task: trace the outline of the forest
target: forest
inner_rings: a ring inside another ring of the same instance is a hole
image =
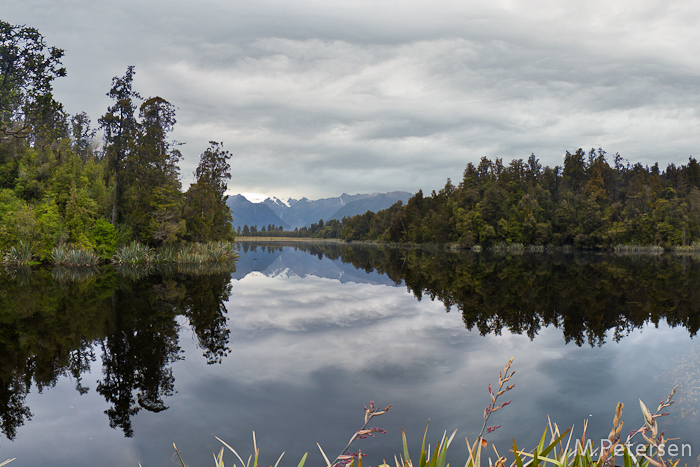
[[[533,153],[527,160],[515,159],[505,166],[502,159],[482,158],[478,165],[468,163],[457,186],[448,178],[444,188],[427,196],[420,190],[404,205],[398,203],[385,210],[319,223],[291,232],[269,231],[256,233],[265,236],[292,236],[342,239],[348,241],[380,241],[394,243],[425,243],[450,244],[464,248],[518,245],[523,246],[539,245],[588,249],[613,249],[622,246],[650,246],[666,249],[698,249],[700,245],[700,164],[692,157],[683,165],[670,164],[662,172],[657,162],[652,168],[638,163],[632,165],[616,153],[610,164],[605,150],[598,148],[587,152],[582,149],[565,154],[562,167],[543,167]]]
[[[137,242],[151,248],[194,242],[232,241],[235,237],[225,194],[227,182],[231,177],[228,153],[219,142],[212,142],[200,154],[194,182],[183,192],[178,164],[182,157],[178,144],[168,139],[176,123],[175,106],[160,96],[144,98],[134,89],[135,67],[129,66],[123,76],[113,78],[111,87],[105,86],[112,103],[98,119],[96,127],[84,111],[70,116],[53,96],[53,81],[68,74],[61,62],[65,51],[47,45],[45,39],[35,28],[13,25],[0,20],[0,258],[19,245],[31,251],[33,257],[45,261],[56,246],[65,245],[94,252],[104,259],[110,259],[117,246]]]

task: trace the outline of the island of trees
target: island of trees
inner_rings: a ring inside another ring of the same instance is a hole
[[[21,247],[36,259],[48,260],[57,246],[66,245],[85,251],[90,251],[106,259],[111,258],[117,246],[134,242],[152,248],[191,242],[233,241],[235,237],[231,224],[231,213],[225,203],[226,182],[231,178],[228,153],[220,143],[212,142],[200,155],[194,183],[183,193],[178,164],[182,157],[178,144],[170,140],[169,136],[176,122],[174,105],[160,97],[142,98],[133,87],[135,69],[130,65],[123,76],[114,78],[107,94],[113,101],[94,129],[88,115],[83,112],[69,116],[54,98],[52,86],[53,80],[67,75],[61,61],[65,51],[47,45],[43,36],[35,28],[13,25],[0,20],[0,261]],[[102,130],[105,139],[97,140],[98,128]]]
[[[272,229],[248,233],[254,236],[288,236],[399,243],[450,243],[464,248],[517,245],[566,246],[583,249],[612,249],[622,245],[649,246],[667,249],[700,249],[700,165],[692,156],[686,165],[669,164],[663,172],[657,163],[651,167],[626,162],[618,153],[610,159],[603,149],[578,150],[573,153],[566,152],[562,167],[543,167],[533,153],[527,160],[516,159],[505,165],[502,160],[482,158],[478,165],[468,163],[457,186],[448,178],[444,188],[427,196],[420,190],[404,206],[399,202],[387,209],[337,220],[323,221],[289,232]]]

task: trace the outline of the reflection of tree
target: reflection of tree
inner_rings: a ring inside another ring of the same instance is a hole
[[[183,288],[174,280],[160,280],[149,278],[126,286],[114,292],[112,317],[114,329],[102,340],[103,358],[103,380],[98,383],[97,390],[112,405],[106,412],[113,428],[121,428],[127,437],[133,436],[131,418],[143,408],[155,412],[167,409],[163,399],[174,393],[174,378],[168,365],[179,358],[178,327],[175,319],[178,306],[183,296]]]
[[[145,278],[140,272],[125,277],[108,268],[74,277],[71,272],[40,269],[7,275],[0,274],[0,353],[0,416],[2,432],[11,440],[16,434],[17,429],[31,417],[31,412],[24,402],[33,384],[40,392],[55,385],[61,376],[70,376],[75,382],[77,391],[83,395],[90,389],[83,385],[83,376],[96,359],[96,344],[101,345],[104,374],[96,389],[111,404],[107,412],[111,426],[121,428],[128,437],[133,434],[132,417],[142,409],[156,412],[167,409],[165,399],[174,393],[174,378],[170,366],[179,356],[177,315],[187,315],[209,362],[220,362],[229,352],[228,344],[229,334],[224,303],[230,295],[230,273],[224,272],[234,268],[230,265],[186,271],[176,267]]]
[[[207,359],[207,364],[220,363],[225,356],[229,354],[230,350],[228,346],[230,332],[227,323],[225,303],[231,294],[230,274],[221,274],[208,276],[186,281],[186,296],[184,302],[185,313],[197,336],[200,348],[204,349],[204,355]]]
[[[447,310],[459,309],[467,329],[476,329],[482,334],[499,334],[505,330],[534,338],[543,327],[551,325],[561,328],[567,343],[602,345],[610,335],[617,342],[632,330],[664,319],[672,326],[684,325],[693,336],[700,328],[700,273],[694,259],[673,257],[615,257],[591,254],[569,255],[521,255],[503,256],[452,253],[426,249],[405,249],[374,246],[363,248],[345,245],[316,243],[295,246],[313,255],[323,254],[333,259],[338,258],[368,272],[375,271],[385,274],[398,284],[402,282],[420,300],[425,297],[443,302]]]
[[[6,376],[3,370],[3,374],[0,378],[0,429],[5,436],[10,440],[15,439],[17,428],[23,425],[25,421],[31,419],[32,414],[29,408],[25,404],[25,400],[29,390],[29,383],[19,372]]]
[[[32,416],[30,410],[24,403],[33,383],[39,391],[54,386],[61,375],[69,374],[78,375],[87,370],[92,353],[90,343],[100,331],[103,286],[107,281],[98,282],[91,280],[84,283],[60,284],[54,281],[48,270],[36,270],[18,277],[14,275],[0,275],[0,353],[0,418],[2,422],[2,432],[10,439],[14,438],[17,428]],[[82,387],[78,378],[78,389]]]

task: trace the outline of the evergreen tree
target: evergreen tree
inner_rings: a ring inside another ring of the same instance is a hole
[[[135,100],[141,100],[140,95],[132,89],[134,66],[129,66],[123,77],[114,77],[112,81],[112,87],[107,94],[115,103],[107,109],[107,113],[98,120],[104,131],[106,144],[105,153],[111,173],[114,178],[113,206],[110,220],[115,227],[121,220],[121,207],[123,203],[123,187],[125,180],[125,170],[127,158],[134,152],[135,141],[138,133],[138,123],[135,116],[136,108]]]
[[[232,224],[231,210],[226,204],[227,197],[225,193],[227,186],[227,180],[231,179],[229,160],[230,156],[229,152],[224,150],[221,143],[210,141],[210,147],[201,154],[198,167],[195,172],[195,182],[191,185],[186,194],[186,214],[187,234],[191,240],[203,242],[204,241],[234,240],[235,236]]]
[[[123,216],[125,220],[131,227],[135,236],[143,242],[154,245],[176,242],[185,232],[185,223],[182,217],[182,199],[178,163],[182,154],[166,139],[176,123],[174,106],[160,96],[147,99],[141,106],[139,114],[140,119],[138,135],[134,149],[125,160],[125,206],[128,207]]]
[[[0,20],[0,141],[16,137],[23,138],[35,136],[42,125],[48,121],[52,121],[54,116],[62,113],[62,105],[53,99],[52,90],[52,82],[55,78],[66,76],[66,71],[61,62],[64,51],[55,47],[48,47],[43,36],[34,28],[23,26],[16,26]]]

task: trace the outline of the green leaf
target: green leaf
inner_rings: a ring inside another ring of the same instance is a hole
[[[437,467],[437,459],[440,448],[440,444],[438,441],[438,443],[432,454],[431,458],[428,465],[430,467]]]
[[[523,462],[520,456],[515,440],[513,438],[513,451],[515,459],[515,464],[516,462],[517,467],[524,467]]]
[[[406,461],[410,462],[410,458],[408,448],[407,439],[405,431],[403,427],[402,428],[402,433],[403,453],[405,463]]]

